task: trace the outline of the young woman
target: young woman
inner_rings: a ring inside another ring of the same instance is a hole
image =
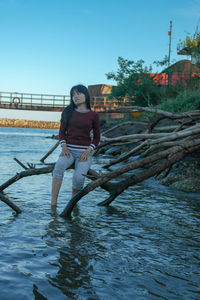
[[[59,139],[62,149],[61,153],[58,160],[55,165],[53,172],[52,189],[51,209],[56,212],[57,200],[63,177],[65,170],[75,163],[75,169],[72,181],[72,198],[83,186],[85,177],[92,163],[92,151],[98,146],[100,139],[100,127],[98,114],[90,109],[90,98],[88,90],[85,86],[81,85],[73,86],[70,92],[70,105],[65,108],[61,116],[61,122],[59,132]],[[91,139],[91,130],[93,132],[93,136]]]

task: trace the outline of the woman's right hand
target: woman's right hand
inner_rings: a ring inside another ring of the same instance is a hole
[[[60,155],[61,156],[67,156],[69,159],[71,155],[68,149],[67,148],[66,144],[63,144],[62,147],[62,151]]]

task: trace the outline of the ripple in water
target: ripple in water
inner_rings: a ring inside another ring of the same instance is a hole
[[[7,194],[23,211],[20,215],[16,215],[1,201],[0,222],[0,278],[1,300],[16,299],[144,299],[199,299],[200,294],[199,249],[199,226],[200,200],[199,195],[182,193],[171,190],[158,184],[155,180],[151,179],[128,189],[115,200],[110,207],[100,207],[96,204],[106,198],[108,194],[99,188],[87,195],[81,200],[70,218],[66,219],[50,213],[50,201],[51,173],[22,179],[5,190]],[[1,172],[0,178],[2,183],[21,170],[13,159],[14,155],[24,163],[29,162],[38,162],[45,153],[55,144],[55,140],[45,138],[57,132],[53,130],[23,129],[2,128],[0,134]],[[59,201],[58,211],[61,212],[70,197],[72,171],[68,171],[65,175]],[[59,148],[48,158],[48,162],[55,161],[59,153]],[[98,158],[96,169],[99,169],[102,161]]]

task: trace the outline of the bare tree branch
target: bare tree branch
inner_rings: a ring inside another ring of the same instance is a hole
[[[153,167],[148,171],[141,174],[140,173],[139,182],[152,176],[153,176],[162,171],[166,168],[169,168],[174,162],[178,161],[183,158],[187,154],[200,149],[200,139],[196,139],[186,143],[182,143],[178,146],[173,147],[164,151],[162,151],[147,158],[144,158],[124,166],[120,168],[105,175],[91,183],[90,183],[85,187],[70,200],[66,207],[61,214],[62,217],[65,217],[69,215],[78,201],[84,196],[93,190],[97,187],[111,180],[112,179],[117,177],[128,171],[139,168],[143,167],[147,164],[151,164],[161,159],[167,158],[167,162],[160,167],[155,168],[152,170]],[[110,198],[113,200],[113,197]]]
[[[58,140],[55,145],[48,151],[48,153],[43,156],[40,161],[43,162],[44,162],[45,159],[57,148],[60,142]]]
[[[7,198],[9,197],[7,197],[1,193],[0,194],[0,200],[4,202],[5,203],[10,207],[17,213],[21,213],[21,209],[16,205]]]
[[[132,121],[128,121],[126,122],[125,122],[118,124],[107,130],[101,133],[101,135],[105,136],[107,134],[121,127],[123,127],[129,125],[138,125],[146,127],[147,125],[147,123],[145,122]]]
[[[104,165],[104,168],[109,168],[111,166],[121,162],[127,159],[131,156],[136,153],[140,150],[146,146],[147,146],[147,142],[146,141],[142,143],[131,150],[127,153],[119,157],[118,159],[110,161],[108,164]]]
[[[170,119],[180,119],[184,117],[187,117],[200,116],[200,110],[193,111],[189,112],[180,113],[180,114],[173,113],[166,111],[161,110],[159,109],[147,107],[133,106],[127,106],[125,107],[121,107],[115,108],[115,111],[119,111],[123,110],[123,112],[129,112],[134,111],[143,112],[143,111],[156,114],[161,115]]]
[[[7,188],[9,186],[14,183],[20,179],[24,177],[32,176],[33,175],[46,174],[52,172],[54,165],[50,165],[50,166],[39,168],[32,169],[28,169],[19,173],[18,173],[3,184],[0,187],[0,192]]]
[[[185,137],[197,134],[198,133],[200,133],[200,125],[198,124],[194,126],[188,129],[187,129],[174,133],[171,134],[166,137],[166,136],[159,139],[152,140],[150,141],[149,139],[148,143],[151,145],[161,143],[166,141],[170,141]]]

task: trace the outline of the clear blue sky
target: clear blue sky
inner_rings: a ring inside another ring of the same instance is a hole
[[[105,83],[111,84],[115,83],[106,79],[106,73],[117,70],[117,56],[136,61],[142,59],[149,65],[156,60],[161,60],[168,52],[169,39],[168,34],[170,19],[173,23],[172,36],[172,59],[178,60],[188,58],[176,55],[176,47],[179,39],[184,39],[188,33],[193,34],[200,19],[200,0],[171,0],[165,1],[149,0],[40,0],[0,0],[0,91],[8,91],[61,94],[69,94],[70,87],[80,82],[86,85]]]

